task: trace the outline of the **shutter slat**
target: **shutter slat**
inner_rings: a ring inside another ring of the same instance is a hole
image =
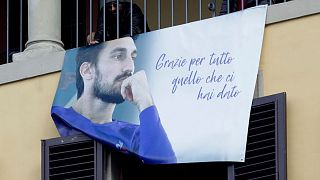
[[[273,113],[275,109],[269,109],[267,110],[261,111],[256,113],[252,113],[251,116],[255,116],[267,113]]]
[[[266,139],[259,141],[252,142],[247,144],[247,146],[256,144],[269,141],[275,141],[275,138],[268,138],[270,139]]]
[[[93,179],[94,177],[94,175],[90,175],[88,176],[78,177],[74,178],[70,178],[67,180],[75,180],[88,179],[88,178]]]
[[[254,123],[266,120],[272,120],[276,117],[275,116],[271,116],[269,117],[268,117],[260,119],[252,120],[250,119],[249,123]]]
[[[79,156],[64,158],[55,160],[50,160],[50,162],[54,162],[68,160],[78,158],[92,156],[94,156],[94,154],[89,154],[85,155]]]
[[[254,171],[249,171],[245,173],[239,174],[234,175],[237,177],[237,176],[241,176],[250,174],[263,171],[275,168],[275,166],[271,166],[273,167],[269,167],[267,168],[261,169]]]
[[[271,179],[269,177],[275,177],[276,175],[276,173],[272,174],[267,175],[254,178],[247,179],[250,180],[254,180],[263,179],[268,177],[268,179]],[[274,179],[275,179],[276,178],[274,178]]]
[[[94,163],[94,161],[87,161],[89,162],[84,162],[71,164],[60,166],[54,167],[50,167],[49,170],[51,170],[61,168],[66,168],[67,167],[80,165]]]
[[[85,171],[94,170],[94,168],[87,168],[89,169],[84,169],[72,171],[62,173],[52,174],[48,175],[51,177],[63,175],[77,173],[75,172],[80,172]]]
[[[251,131],[254,130],[263,128],[273,126],[276,124],[272,123],[271,124],[267,124],[262,126],[255,127],[250,129]]]
[[[249,135],[248,138],[259,136],[264,135],[271,133],[274,134],[275,133],[274,129],[273,131],[270,131],[257,134]]]
[[[263,162],[254,163],[246,165],[245,165],[235,168],[235,170],[237,170],[249,167],[254,166],[265,163],[270,162],[272,162],[276,160],[274,159],[270,159],[272,160],[261,161]]]
[[[57,155],[68,153],[81,151],[86,150],[94,150],[94,148],[92,147],[88,147],[90,148],[81,148],[73,150],[60,152],[54,153],[50,153],[49,157],[50,156]]]

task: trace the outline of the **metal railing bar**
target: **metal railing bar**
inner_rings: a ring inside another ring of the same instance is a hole
[[[241,10],[245,9],[244,8],[244,0],[241,0]]]
[[[188,0],[185,0],[185,23],[188,23]]]
[[[76,0],[76,47],[79,47],[79,3],[78,5],[79,1],[78,3],[79,0]]]
[[[106,27],[105,29],[106,25],[106,19],[105,15],[106,11],[106,0],[103,0],[103,42],[106,41]]]
[[[230,0],[227,0],[227,14],[231,13],[230,12]]]
[[[119,0],[117,0],[116,4],[117,10],[116,8],[117,13],[116,11],[117,17],[117,39],[119,39],[119,33],[120,35],[119,28]]]
[[[161,0],[158,0],[158,29],[161,29]]]
[[[148,1],[144,0],[144,33],[146,33],[147,19],[147,2]]]
[[[171,0],[171,26],[174,26],[174,0]]]
[[[6,16],[7,20],[6,18],[7,23],[6,32],[7,30],[6,34],[7,32],[7,43],[6,41],[7,49],[6,55],[7,61],[8,64],[9,62],[9,0],[7,0],[7,18]]]
[[[256,6],[258,6],[258,0],[256,0]]]
[[[89,14],[90,12],[89,19],[90,17],[89,22],[90,29],[89,34],[90,32],[89,36],[90,40],[89,39],[90,44],[92,40],[92,0],[90,0],[90,4],[89,9],[90,7]]]
[[[133,36],[133,2],[134,1],[130,0],[130,36]]]
[[[20,35],[19,33],[20,37],[20,40],[19,38],[20,42],[19,45],[20,43],[20,49],[19,47],[21,53],[23,48],[22,45],[23,42],[22,41],[22,34],[23,28],[22,23],[23,25],[23,18],[22,20],[23,16],[22,15],[23,11],[23,7],[22,9],[23,5],[22,7],[23,3],[22,5],[23,1],[21,0],[20,1]]]
[[[202,0],[199,0],[199,20],[203,19],[202,18]]]

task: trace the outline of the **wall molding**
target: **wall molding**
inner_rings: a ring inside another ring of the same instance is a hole
[[[314,14],[320,13],[320,1],[318,0],[294,0],[284,3],[277,4],[269,6],[268,5],[268,9],[266,23],[267,25],[293,19],[297,18]]]
[[[0,65],[0,85],[16,81],[34,77],[42,75],[60,71],[63,63],[65,51],[59,51],[61,52],[56,52],[39,56],[37,57],[27,58],[24,60],[2,65]],[[267,14],[266,25],[280,22],[297,18],[314,14],[320,13],[320,0],[294,0],[285,3],[277,4],[269,6]]]

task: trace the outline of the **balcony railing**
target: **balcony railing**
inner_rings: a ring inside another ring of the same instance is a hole
[[[131,22],[131,36],[132,34],[132,5],[137,4],[141,9],[144,16],[144,32],[146,32],[147,22],[151,31],[194,21],[208,18],[222,14],[224,9],[228,13],[245,8],[246,2],[254,3],[254,5],[269,4],[269,5],[286,2],[289,0],[241,0],[241,8],[234,8],[237,0],[170,0],[156,0],[152,1],[142,0],[130,0]],[[62,26],[62,40],[65,49],[68,49],[87,45],[86,39],[87,35],[92,36],[92,32],[96,31],[98,15],[100,9],[105,10],[105,6],[106,0],[61,0]],[[12,62],[12,54],[22,52],[27,41],[28,17],[28,0],[7,0],[0,2],[0,64],[4,64]],[[117,37],[120,38],[119,31],[119,10],[117,12]],[[114,1],[118,7],[121,0]],[[104,17],[103,22],[108,24],[108,20]]]

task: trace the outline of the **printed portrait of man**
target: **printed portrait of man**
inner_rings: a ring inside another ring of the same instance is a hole
[[[147,78],[144,71],[134,72],[135,65],[134,65],[137,55],[137,49],[131,36],[78,49],[76,60],[76,77],[77,99],[73,105],[68,108],[57,106],[52,106],[52,116],[61,136],[65,136],[77,134],[81,132],[111,147],[126,153],[132,153],[136,155],[146,163],[175,163],[176,159],[175,155],[165,131],[162,126],[158,112],[153,100],[149,87]],[[126,101],[128,101],[134,104],[140,112],[139,117],[140,121],[139,125],[118,121],[112,118],[113,113],[116,105]]]

